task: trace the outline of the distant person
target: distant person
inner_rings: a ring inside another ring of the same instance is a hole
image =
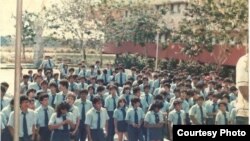
[[[40,64],[40,68],[44,70],[44,74],[48,71],[46,70],[51,70],[51,71],[53,75],[53,68],[55,67],[55,63],[50,59],[53,59],[49,56],[45,56],[45,59],[43,60],[41,66]]]
[[[248,56],[248,52],[247,54],[241,57],[238,61],[236,65],[236,86],[237,86],[239,91],[238,94],[238,98],[236,104],[236,124],[239,125],[247,125],[249,122],[249,90],[248,92],[249,86],[249,78],[248,80],[249,73],[248,75],[249,69],[248,62],[249,64]]]

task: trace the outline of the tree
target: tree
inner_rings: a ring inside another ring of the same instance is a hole
[[[130,41],[143,47],[148,43],[152,43],[156,42],[157,29],[161,33],[159,34],[163,35],[166,39],[169,35],[170,37],[171,30],[167,27],[167,23],[163,20],[163,18],[167,11],[165,7],[155,10],[154,5],[150,4],[151,1],[147,0],[144,1],[140,0],[138,1],[133,1],[125,2],[122,4],[113,8],[115,10],[113,11],[118,11],[119,15],[120,16],[111,16],[106,22],[106,27],[105,25],[106,30],[104,31],[106,40],[106,42],[116,42],[119,47],[122,42],[126,42]],[[165,47],[167,46],[166,42],[163,42],[161,45]],[[147,56],[147,50],[145,50],[145,56]]]
[[[99,38],[101,33],[99,32],[95,23],[93,20],[92,13],[93,4],[97,3],[90,0],[60,0],[59,3],[53,4],[49,9],[47,12],[46,17],[48,21],[48,28],[50,29],[52,37],[61,38],[65,40],[68,40],[71,46],[75,49],[80,51],[81,49],[83,59],[86,60],[86,52],[85,50],[87,41],[90,40],[100,40]]]
[[[25,47],[29,45],[30,46],[34,45],[36,42],[35,43],[35,38],[36,34],[34,29],[35,27],[34,23],[35,23],[36,18],[38,17],[37,14],[36,14],[32,12],[25,11],[22,18],[23,22],[22,27],[22,39],[23,53],[23,57],[24,61],[26,59],[25,56]]]
[[[219,1],[211,0],[205,0],[201,1],[197,0],[192,3],[190,3],[185,13],[185,17],[181,23],[180,22],[179,28],[175,32],[175,34],[171,40],[175,43],[181,44],[183,46],[182,51],[186,54],[192,56],[198,56],[201,52],[206,51],[212,52],[215,46],[219,46],[220,50],[218,58],[214,58],[220,66],[230,54],[229,49],[235,47],[247,44],[248,22],[248,5],[247,1],[241,0],[223,0]]]

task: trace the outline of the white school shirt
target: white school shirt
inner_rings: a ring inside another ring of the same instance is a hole
[[[36,115],[34,111],[30,109],[29,108],[26,114],[26,120],[28,131],[28,135],[32,135],[32,127],[35,126],[36,122]],[[23,115],[21,111],[20,110],[19,117],[20,117],[19,120],[20,125],[19,130],[19,137],[23,137],[24,133],[23,132]],[[14,128],[14,112],[15,111],[11,112],[8,123],[8,127],[9,126]]]

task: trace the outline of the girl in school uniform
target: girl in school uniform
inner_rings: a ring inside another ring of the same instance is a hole
[[[113,119],[114,117],[115,132],[117,133],[118,137],[118,141],[123,141],[123,136],[126,136],[127,139],[127,125],[128,127],[126,120],[125,121],[126,113],[126,109],[127,111],[126,104],[126,100],[123,98],[119,98],[118,103],[118,105],[114,112]]]
[[[56,113],[53,113],[50,119],[49,124],[49,129],[52,130],[53,130],[51,138],[51,141],[70,141],[70,128],[74,129],[75,127],[76,121],[73,119],[75,119],[72,113],[70,112],[68,112],[70,108],[69,104],[64,102],[62,102],[57,106]]]
[[[150,110],[146,113],[144,121],[144,125],[147,129],[147,133],[148,137],[146,138],[150,141],[161,141],[163,138],[163,129],[162,129],[164,124],[163,115],[160,110],[162,106],[162,103],[158,102],[154,102],[149,109]]]
[[[75,94],[71,93],[69,93],[66,98],[66,102],[70,105],[69,113],[70,112],[73,114],[74,118],[74,119],[76,122],[76,126],[73,130],[72,127],[70,130],[72,131],[70,132],[72,141],[77,141],[78,135],[78,129],[80,122],[80,113],[78,107],[74,105],[74,103],[76,99],[76,98]]]

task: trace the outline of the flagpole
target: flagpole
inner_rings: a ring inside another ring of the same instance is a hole
[[[22,27],[22,0],[17,0],[16,15],[16,34],[15,51],[15,74],[14,97],[14,134],[14,138],[13,136],[14,141],[19,141],[19,118],[20,106],[19,100],[20,90],[20,86],[21,68],[21,37],[22,31],[21,33]]]

